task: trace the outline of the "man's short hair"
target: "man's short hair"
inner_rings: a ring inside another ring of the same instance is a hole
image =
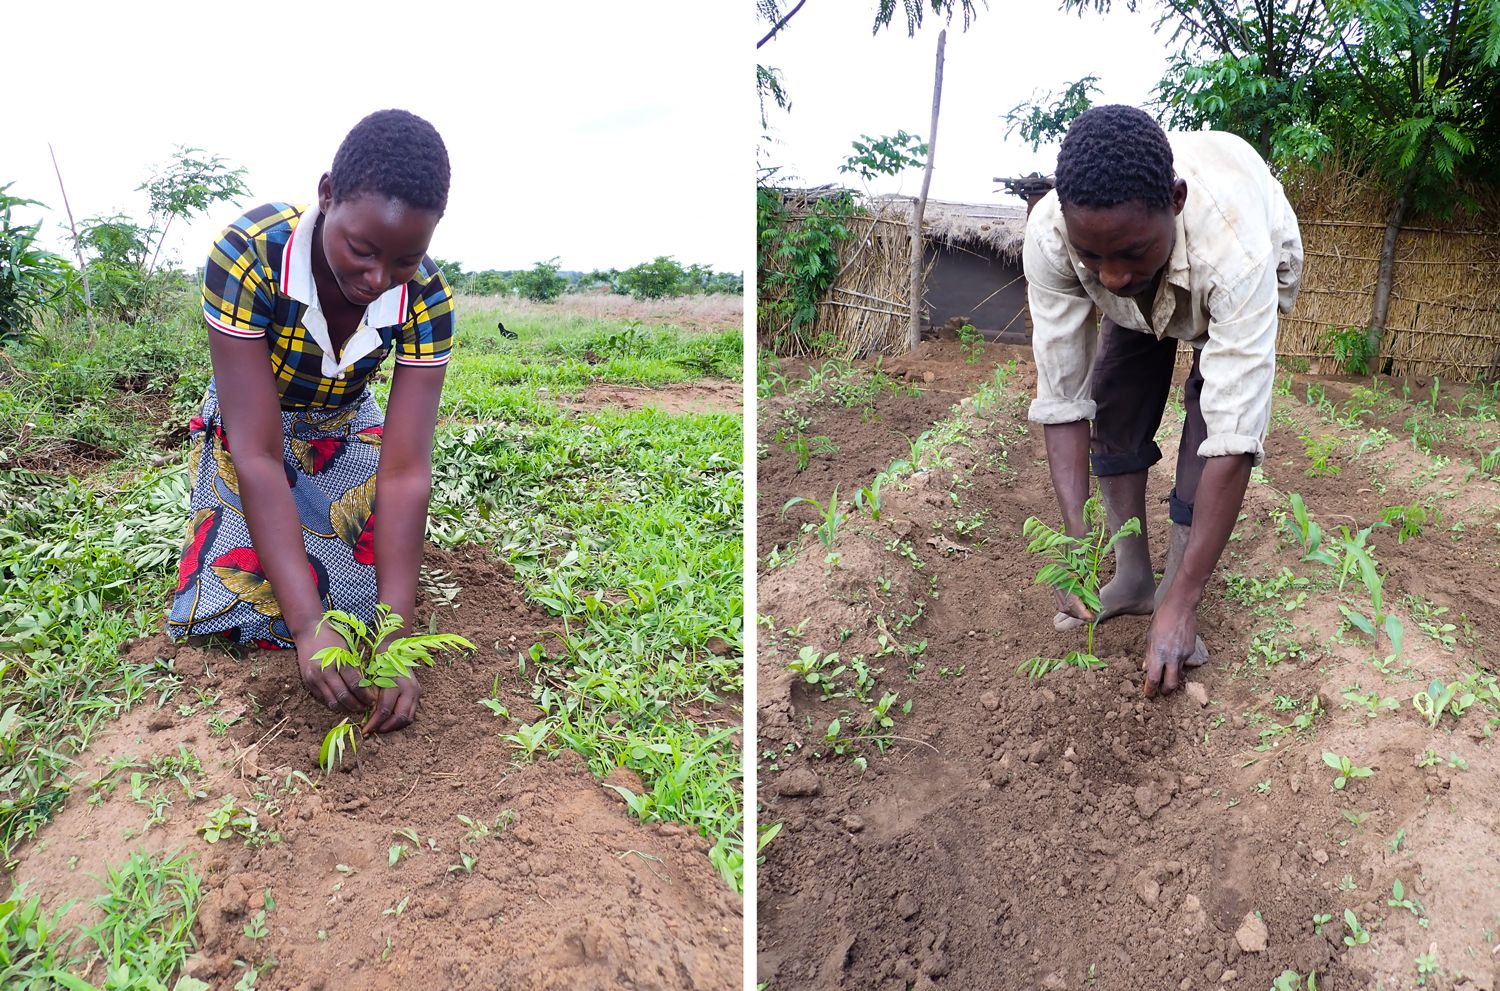
[[[1162,128],[1145,112],[1127,105],[1105,105],[1088,109],[1073,122],[1063,140],[1056,165],[1055,186],[1060,204],[1102,209],[1137,200],[1152,209],[1172,209],[1174,176],[1172,149]]]

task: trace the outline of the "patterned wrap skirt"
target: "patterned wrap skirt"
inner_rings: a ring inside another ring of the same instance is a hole
[[[367,389],[358,400],[339,408],[282,410],[283,456],[287,482],[300,520],[308,560],[323,606],[354,613],[368,622],[374,619],[377,593],[373,540],[375,484],[383,429],[383,412]],[[250,538],[214,385],[211,381],[199,415],[190,420],[191,519],[188,525],[166,629],[172,640],[211,633],[272,650],[296,646]]]

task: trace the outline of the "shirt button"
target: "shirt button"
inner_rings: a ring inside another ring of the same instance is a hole
[[[342,381],[346,377],[344,372],[340,371],[336,376],[336,379]]]

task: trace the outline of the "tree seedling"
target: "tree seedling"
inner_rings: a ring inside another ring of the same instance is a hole
[[[1324,763],[1338,772],[1333,782],[1333,789],[1342,791],[1351,780],[1369,777],[1374,773],[1372,768],[1355,766],[1348,757],[1330,752],[1323,752],[1322,757]]]
[[[1035,517],[1028,518],[1023,526],[1023,536],[1029,540],[1028,553],[1039,555],[1046,560],[1036,575],[1035,582],[1076,596],[1090,613],[1096,615],[1101,607],[1099,593],[1099,565],[1123,536],[1140,534],[1140,519],[1132,518],[1110,535],[1099,497],[1092,497],[1085,502],[1084,519],[1088,532],[1076,538],[1054,529]],[[1017,670],[1035,679],[1068,665],[1084,668],[1102,668],[1106,664],[1093,653],[1095,624],[1090,621],[1087,625],[1087,642],[1085,651],[1072,651],[1062,658],[1035,657],[1021,663]]]
[[[374,687],[377,691],[377,701],[362,731],[366,736],[377,711],[380,692],[395,688],[397,680],[409,678],[417,663],[433,665],[433,651],[463,650],[470,651],[477,649],[470,641],[458,635],[433,633],[392,638],[401,630],[405,620],[382,602],[377,607],[376,622],[373,629],[357,616],[338,610],[328,610],[319,625],[328,624],[344,641],[344,647],[326,647],[313,657],[324,667],[353,667],[361,673],[360,687]],[[345,744],[354,744],[354,727],[345,719],[329,731],[320,750],[320,760],[326,772],[342,762]]]

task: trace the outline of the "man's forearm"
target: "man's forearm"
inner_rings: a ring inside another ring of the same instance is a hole
[[[406,632],[410,629],[423,546],[431,486],[430,472],[405,472],[388,477],[382,473],[377,477],[376,503],[379,516],[374,531],[374,545],[379,599],[404,618]]]
[[[1052,483],[1057,497],[1065,531],[1070,536],[1079,537],[1085,533],[1083,506],[1088,496],[1090,481],[1088,457],[1090,437],[1090,424],[1087,420],[1069,423],[1043,425],[1044,441]]]
[[[1227,543],[1241,509],[1252,466],[1252,456],[1243,454],[1208,458],[1197,490],[1193,512],[1192,534],[1175,578],[1168,592],[1168,597],[1175,604],[1196,609],[1202,598],[1206,584]]]

